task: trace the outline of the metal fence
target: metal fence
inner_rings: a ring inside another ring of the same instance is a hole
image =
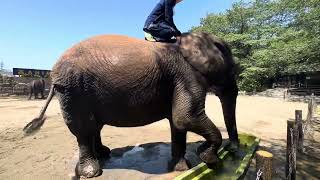
[[[28,95],[29,91],[29,83],[35,80],[40,78],[24,77],[12,77],[14,78],[10,80],[10,83],[0,83],[0,96],[20,95]],[[50,90],[51,83],[51,79],[47,78],[44,78],[45,82],[45,93],[48,93],[49,88]]]

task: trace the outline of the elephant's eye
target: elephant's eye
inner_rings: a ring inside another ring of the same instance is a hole
[[[200,55],[200,51],[198,50],[194,50],[193,53],[194,55],[199,56]]]

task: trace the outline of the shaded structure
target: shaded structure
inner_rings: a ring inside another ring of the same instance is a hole
[[[287,74],[276,79],[274,84],[273,87],[281,87],[288,88],[288,92],[292,95],[296,95],[305,96],[315,94],[313,95],[320,96],[320,71],[312,71],[306,72],[308,71],[304,72],[300,72],[295,74]]]

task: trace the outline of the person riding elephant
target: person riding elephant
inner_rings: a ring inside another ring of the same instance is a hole
[[[100,133],[102,128],[105,124],[118,127],[130,127],[143,126],[166,118],[170,124],[172,146],[171,150],[172,158],[170,163],[172,170],[182,171],[189,168],[188,162],[185,158],[186,148],[186,135],[188,131],[201,135],[206,141],[198,148],[197,152],[202,161],[210,165],[217,164],[219,160],[217,154],[222,142],[222,137],[219,130],[205,113],[205,101],[207,92],[214,91],[221,101],[225,122],[231,144],[230,148],[236,149],[239,144],[235,115],[236,101],[238,89],[235,77],[235,65],[230,48],[224,41],[215,36],[205,33],[183,33],[179,44],[175,43],[159,43],[146,41],[119,35],[101,35],[86,40],[74,46],[65,52],[52,69],[51,75],[53,84],[50,90],[46,103],[39,116],[25,126],[24,130],[27,135],[41,127],[45,120],[45,112],[53,96],[57,95],[65,122],[72,134],[76,137],[79,148],[79,160],[76,166],[75,171],[77,176],[88,178],[99,176],[102,172],[98,159],[109,157],[110,149],[102,144]]]
[[[160,0],[160,1],[153,10],[148,17],[146,21],[143,29],[145,32],[145,39],[149,41],[166,42],[174,42],[176,41],[176,37],[181,36],[181,33],[176,26],[173,19],[173,14],[174,14],[173,10],[174,6],[179,3],[183,0]]]
[[[38,94],[40,93],[41,95],[41,99],[44,99],[45,83],[44,79],[37,79],[39,80],[34,80],[29,83],[29,96],[28,100],[31,100],[32,94],[34,94],[35,99],[38,99]]]

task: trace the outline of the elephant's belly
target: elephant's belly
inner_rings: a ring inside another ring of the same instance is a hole
[[[97,116],[97,118],[105,124],[118,127],[134,127],[147,125],[160,120],[170,117],[171,111],[171,105],[166,105],[162,103],[157,103],[159,104],[149,104],[137,106],[130,107],[126,106],[116,106],[118,105],[111,106],[107,106],[103,107],[104,110],[99,112]]]

